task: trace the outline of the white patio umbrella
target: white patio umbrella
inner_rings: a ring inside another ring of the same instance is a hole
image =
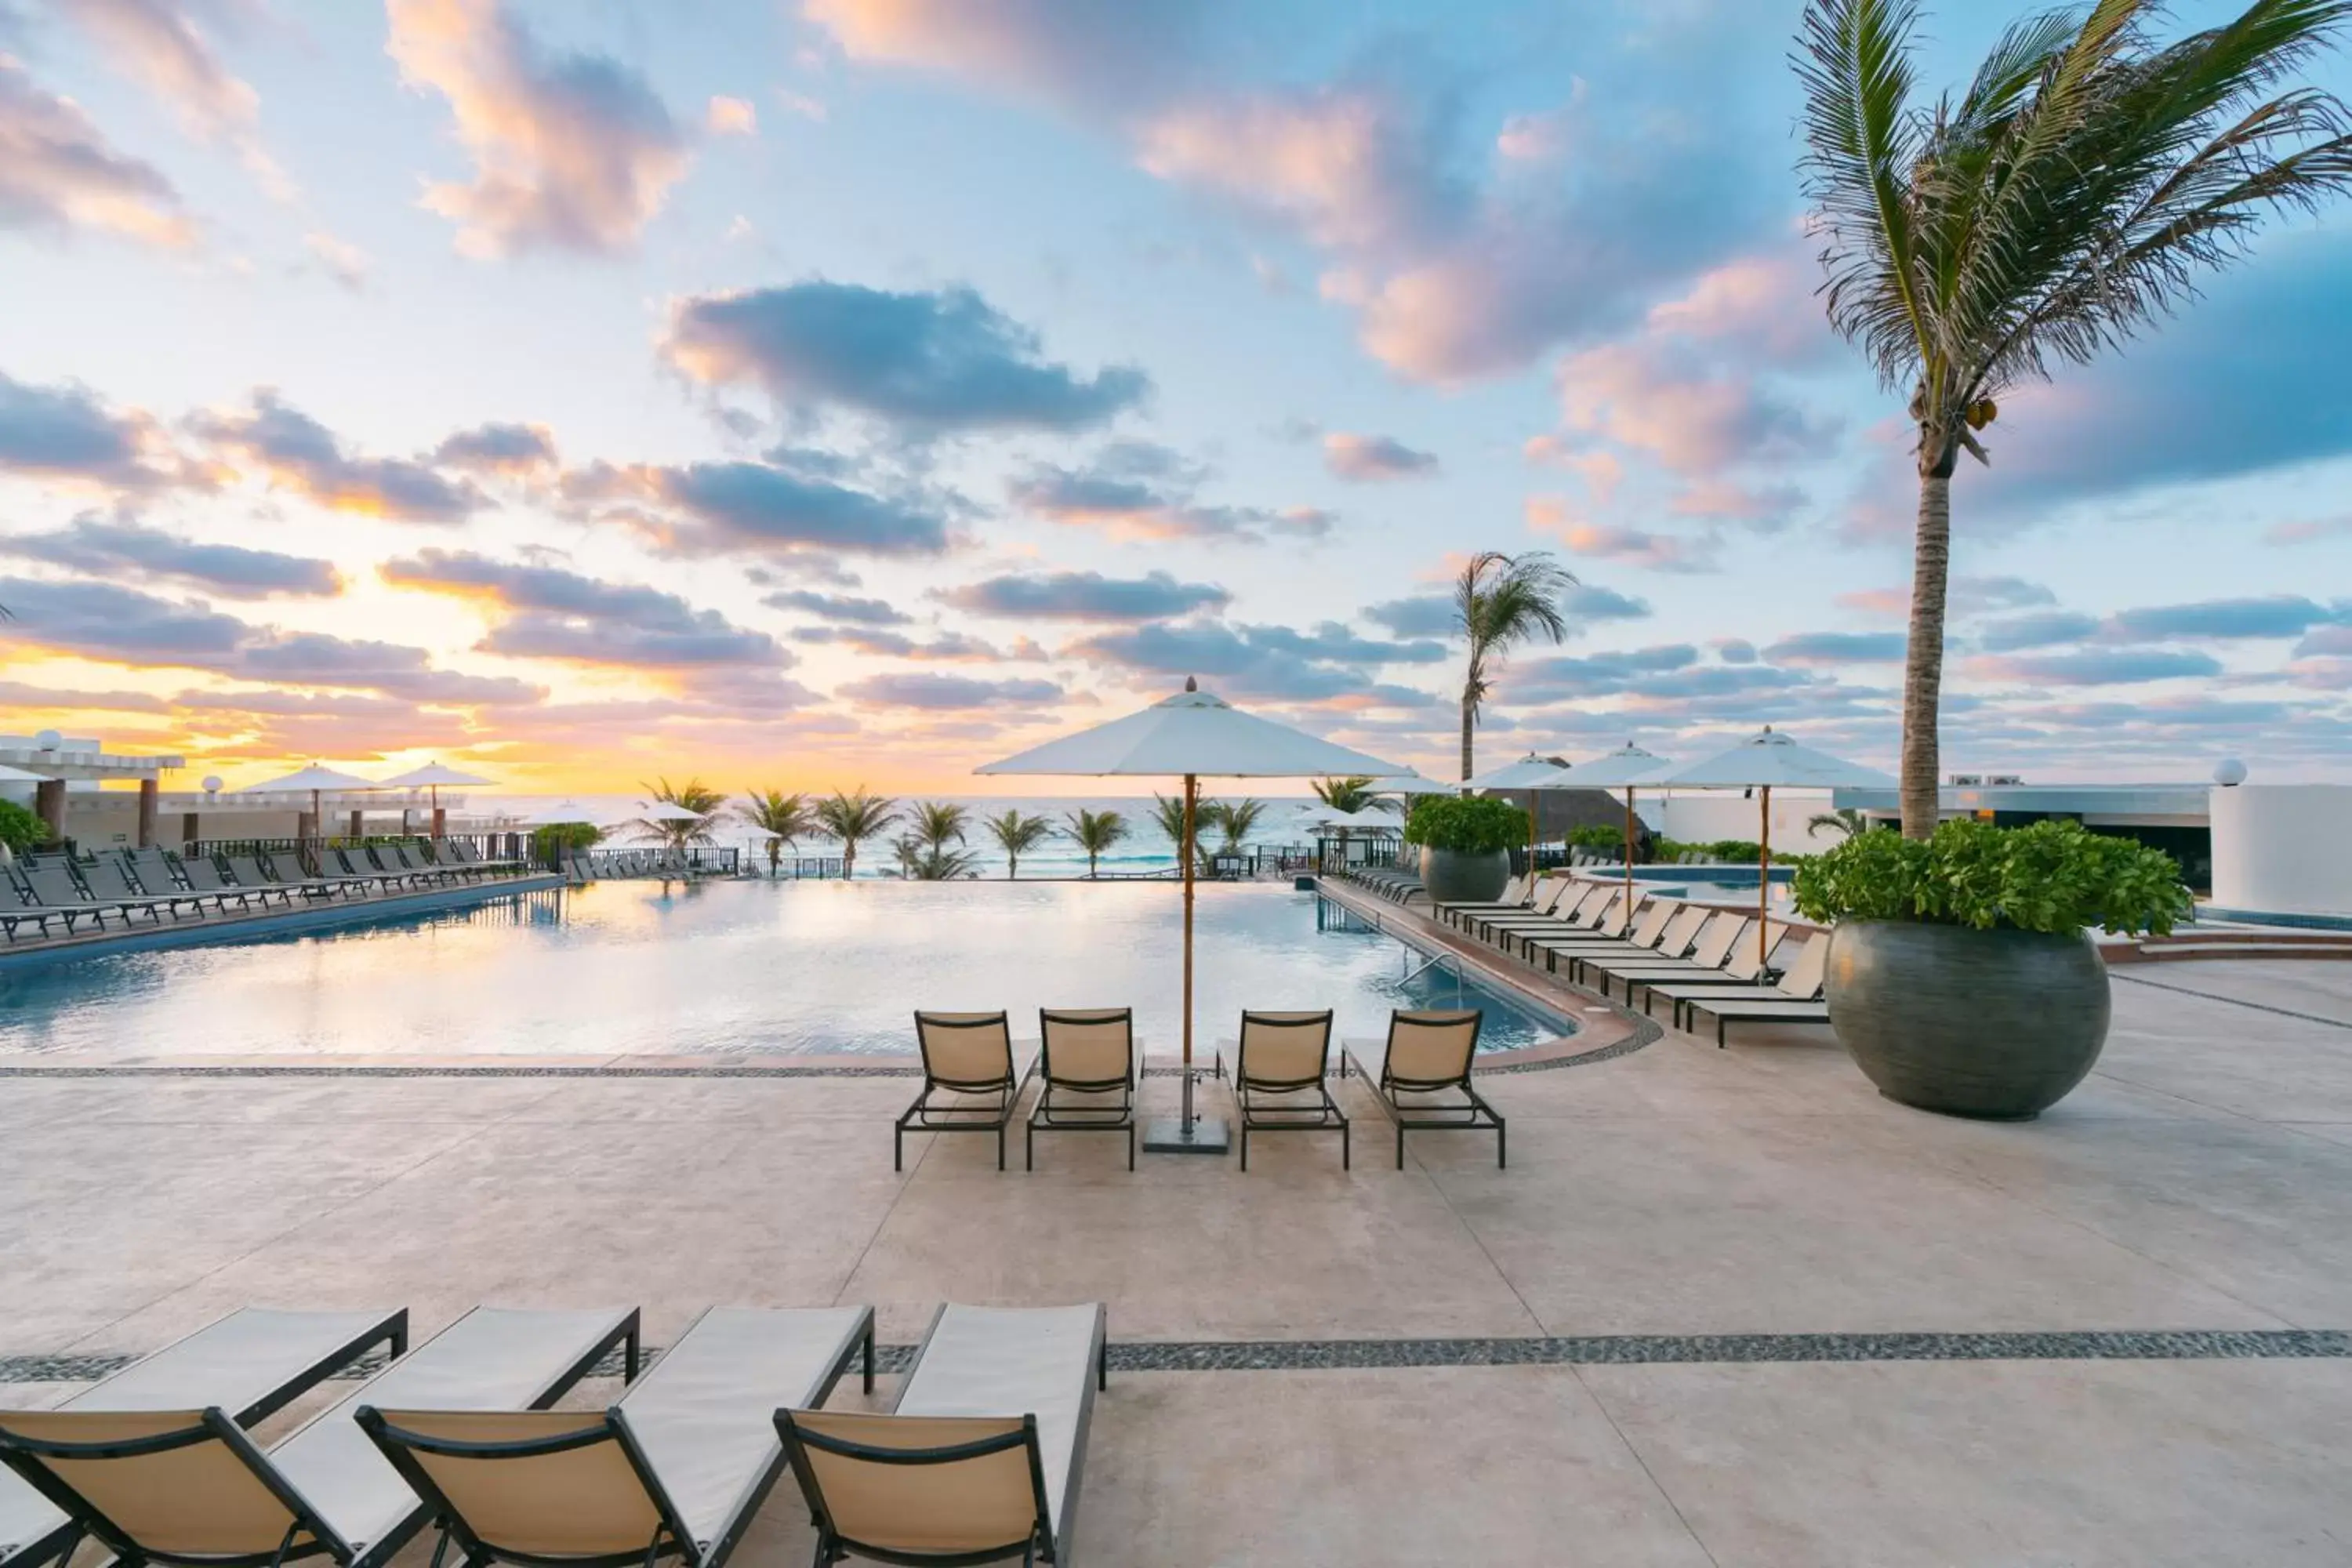
[[[40,783],[47,781],[46,775],[0,763],[0,783]]]
[[[386,789],[425,787],[429,788],[433,837],[438,838],[444,834],[446,819],[438,804],[437,789],[444,784],[458,787],[488,785],[493,780],[465,773],[435,761],[382,782]]]
[[[1526,757],[1473,776],[1461,786],[1465,791],[1482,790],[1528,794],[1529,837],[1528,864],[1529,875],[1533,877],[1538,846],[1538,813],[1533,796],[1535,791],[1582,787],[1583,779],[1570,777],[1571,770],[1566,765],[1530,752]]]
[[[1769,898],[1770,790],[1776,786],[1819,788],[1892,788],[1898,782],[1891,775],[1801,745],[1768,726],[1757,735],[1724,752],[1647,780],[1651,784],[1672,788],[1753,788],[1760,795],[1759,877],[1758,931],[1759,964],[1769,952],[1767,911]]]
[[[1629,740],[1623,747],[1576,767],[1575,775],[1580,784],[1592,787],[1624,787],[1624,862],[1626,893],[1630,901],[1633,879],[1633,869],[1635,840],[1634,784],[1644,782],[1671,765],[1668,760],[1640,748]]]
[[[1181,776],[1182,782],[1183,835],[1179,847],[1182,890],[1182,1114],[1176,1121],[1157,1121],[1147,1127],[1144,1147],[1152,1152],[1223,1153],[1228,1143],[1224,1122],[1193,1116],[1193,938],[1195,891],[1195,836],[1200,776],[1250,777],[1410,776],[1412,771],[1233,708],[1187,678],[1184,690],[1139,712],[1059,739],[974,770],[983,775]]]
[[[1428,795],[1447,795],[1458,793],[1460,786],[1416,775],[1375,778],[1369,786],[1370,792],[1377,795],[1395,795],[1412,798]]]
[[[372,791],[385,787],[375,781],[313,763],[291,774],[243,788],[236,794],[308,790],[312,795],[313,804],[311,817],[314,828],[324,838],[324,827],[320,816],[320,795],[327,791]]]

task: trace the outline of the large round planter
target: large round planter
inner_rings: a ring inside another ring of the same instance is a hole
[[[1884,1095],[1906,1105],[1955,1116],[2010,1120],[2030,1119],[2064,1097],[2088,1073],[2104,1046],[2111,1013],[2108,975],[2089,936],[1968,928],[1901,921],[1841,923],[1832,938],[1825,993],[1835,1034]]]
[[[1510,878],[1510,863],[1508,850],[1461,851],[1424,846],[1420,848],[1422,881],[1432,903],[1492,902],[1499,898]]]

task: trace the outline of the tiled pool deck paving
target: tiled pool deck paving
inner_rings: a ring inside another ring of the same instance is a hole
[[[910,1342],[933,1302],[1108,1300],[1118,1369],[1097,1414],[1076,1555],[1087,1564],[1540,1563],[1698,1564],[2342,1563],[2352,1560],[2352,965],[2254,963],[2167,964],[2158,986],[2117,983],[2116,1035],[2095,1078],[2039,1123],[1989,1126],[1922,1116],[1880,1100],[1822,1031],[1745,1036],[1727,1052],[1678,1035],[1585,1067],[1497,1076],[1489,1092],[1511,1121],[1513,1167],[1496,1172],[1490,1142],[1421,1135],[1401,1173],[1360,1085],[1340,1091],[1359,1123],[1358,1168],[1344,1174],[1326,1140],[1268,1140],[1245,1177],[1226,1163],[1150,1160],[1130,1176],[1111,1140],[1041,1141],[1037,1173],[997,1174],[987,1139],[910,1140],[907,1174],[890,1173],[888,1123],[909,1088],[893,1078],[23,1076],[0,1079],[0,1402],[34,1405],[234,1305],[406,1303],[426,1330],[476,1301],[642,1303],[656,1344],[709,1301],[876,1302],[886,1341]],[[804,1563],[806,1519],[780,1493],[739,1563]]]

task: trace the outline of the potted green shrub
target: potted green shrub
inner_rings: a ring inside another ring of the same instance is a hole
[[[1794,883],[1795,907],[1807,918],[1833,923],[1825,997],[1837,1037],[1883,1094],[1902,1103],[1948,1114],[1992,1119],[2030,1119],[2064,1097],[2091,1069],[2105,1039],[2110,1017],[2109,977],[2088,931],[2168,933],[2194,906],[2171,857],[2128,839],[2092,834],[2074,822],[2046,821],[2016,829],[1962,820],[1943,823],[1924,841],[1885,831],[1864,831],[1799,866]]]
[[[1525,810],[1501,799],[1425,795],[1416,800],[1403,831],[1403,840],[1420,850],[1420,876],[1432,901],[1439,903],[1490,901],[1499,897],[1510,876],[1509,849],[1529,842],[1530,818]]]

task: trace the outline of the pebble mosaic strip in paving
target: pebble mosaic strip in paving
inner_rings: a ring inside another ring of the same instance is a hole
[[[1868,1334],[1633,1335],[1482,1339],[1111,1342],[1109,1367],[1123,1372],[1290,1371],[1565,1365],[2014,1361],[2352,1359],[2352,1331],[2316,1330],[2244,1331],[2180,1330]],[[110,1374],[135,1358],[119,1355],[0,1356],[0,1384],[90,1382]],[[878,1346],[877,1368],[885,1372],[902,1372],[912,1363],[913,1345]],[[384,1363],[375,1352],[338,1375],[346,1379],[373,1375]],[[623,1357],[616,1349],[591,1374],[618,1378]],[[661,1353],[647,1346],[645,1365]]]

